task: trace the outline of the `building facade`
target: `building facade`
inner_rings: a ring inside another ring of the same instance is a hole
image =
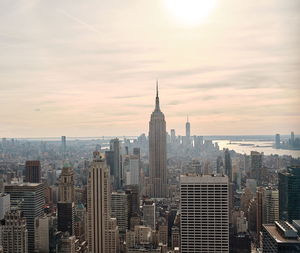
[[[182,175],[180,179],[180,194],[181,224],[180,228],[181,238],[181,253],[195,253],[220,252],[224,253],[229,252],[229,195],[228,176],[199,175],[193,174],[191,175]]]

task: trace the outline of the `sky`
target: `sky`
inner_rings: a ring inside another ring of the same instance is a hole
[[[161,106],[166,118],[167,130],[174,128],[178,134],[183,134],[187,115],[191,123],[191,135],[249,135],[300,132],[300,0],[255,0],[251,1],[229,0],[215,0],[215,7],[200,23],[189,24],[176,16],[166,4],[167,0],[17,0],[0,0],[0,137],[98,136],[127,136],[148,133],[150,115],[154,108],[156,79],[158,79]]]

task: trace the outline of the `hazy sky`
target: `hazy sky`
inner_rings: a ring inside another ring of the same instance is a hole
[[[150,115],[154,107],[155,83],[158,78],[160,82],[161,109],[165,113],[168,131],[174,127],[179,134],[183,133],[187,113],[190,117],[192,134],[203,135],[234,134],[266,134],[300,132],[300,0],[216,0],[216,7],[204,22],[197,25],[189,25],[173,16],[163,0],[0,0],[0,137],[83,136],[122,135],[137,135],[143,132],[147,133]]]

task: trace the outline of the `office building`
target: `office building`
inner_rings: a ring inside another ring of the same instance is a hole
[[[64,234],[61,238],[58,247],[58,253],[76,253],[76,246],[75,244],[76,240],[75,236],[69,236],[68,234]]]
[[[156,101],[155,110],[152,112],[151,117],[149,124],[149,163],[150,185],[151,197],[156,198],[163,198],[167,197],[167,179],[166,156],[166,123],[164,114],[161,112],[159,102],[158,87],[157,85],[156,97]]]
[[[105,161],[104,157],[98,152],[94,152],[93,157],[93,161],[89,170],[88,183],[87,201],[88,215],[88,238],[89,252],[96,253],[111,252],[115,252],[118,239],[118,228],[116,220],[111,218],[111,201],[110,178],[110,173]]]
[[[129,206],[127,194],[124,193],[126,192],[112,192],[111,197],[111,213],[112,217],[116,218],[118,227],[119,227],[119,231],[122,233],[125,233],[128,228],[129,222],[128,224],[129,210]]]
[[[296,253],[300,252],[300,240],[298,236],[297,231],[290,223],[283,221],[275,221],[275,224],[264,224],[262,231],[262,253]]]
[[[37,217],[43,216],[44,196],[44,185],[36,183],[23,183],[25,184],[5,185],[5,192],[9,194],[11,199],[11,203],[18,203],[19,207],[23,214],[26,219],[26,223],[28,232],[28,252],[33,253],[35,246],[35,228],[34,224]]]
[[[258,185],[261,185],[262,174],[263,160],[263,153],[262,153],[255,151],[251,151],[251,178],[256,179]]]
[[[181,228],[181,252],[184,253],[220,252],[224,253],[229,251],[229,184],[227,176],[198,175],[193,174],[191,175],[181,175],[180,180],[180,194]]]
[[[33,183],[40,183],[41,181],[41,168],[40,161],[26,161],[25,166],[25,177],[24,182]]]
[[[285,220],[292,222],[292,220],[299,220],[300,218],[300,166],[291,166],[284,171],[278,173],[279,180],[278,184],[279,194],[279,215],[280,219]]]
[[[121,163],[120,150],[120,142],[118,138],[114,139],[113,138],[110,142],[110,149],[112,157],[111,156],[112,162],[108,163],[110,166],[110,173],[112,177],[113,185],[114,189],[117,190],[122,188],[123,182],[123,176]]]
[[[2,220],[3,219],[6,212],[10,210],[10,195],[5,193],[0,193],[0,220]]]
[[[225,149],[224,153],[225,169],[225,173],[228,177],[230,182],[232,182],[232,162],[229,150],[227,149]]]
[[[129,173],[126,175],[128,175],[126,179],[126,185],[139,185],[140,181],[139,179],[140,175],[140,161],[138,156],[132,155],[129,158]]]
[[[145,200],[143,206],[143,217],[144,225],[149,227],[153,229],[154,231],[156,228],[156,208],[155,203],[151,200]]]
[[[68,232],[70,236],[71,235],[74,235],[74,228],[75,210],[75,206],[74,202],[58,202],[57,205],[57,214],[58,212],[57,219],[57,225],[58,231],[64,232]]]
[[[36,250],[40,253],[48,253],[50,252],[50,248],[51,240],[53,240],[52,236],[54,231],[54,221],[56,217],[44,215],[44,216],[36,218],[35,223],[35,230],[36,234],[35,241],[35,246]]]
[[[256,216],[257,220],[256,227],[257,225],[257,234],[258,238],[262,228],[262,224],[274,224],[274,222],[279,220],[279,193],[277,189],[274,189],[270,187],[259,187],[256,194],[257,204],[257,212]]]
[[[1,234],[0,238],[1,240],[0,244],[2,245],[4,253],[28,253],[28,237],[26,223],[26,219],[23,215],[22,211],[16,209],[12,209],[12,210],[7,212],[4,217],[0,222],[1,226],[0,227]]]

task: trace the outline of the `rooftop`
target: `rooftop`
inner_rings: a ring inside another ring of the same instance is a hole
[[[285,237],[280,232],[276,226],[275,224],[264,224],[263,226],[265,229],[270,235],[277,243],[299,243],[300,245],[300,240],[298,236],[297,239],[293,238]]]
[[[181,175],[180,178],[181,183],[220,183],[228,183],[228,178],[226,175],[216,174],[207,175],[199,174],[183,174],[185,175]]]

